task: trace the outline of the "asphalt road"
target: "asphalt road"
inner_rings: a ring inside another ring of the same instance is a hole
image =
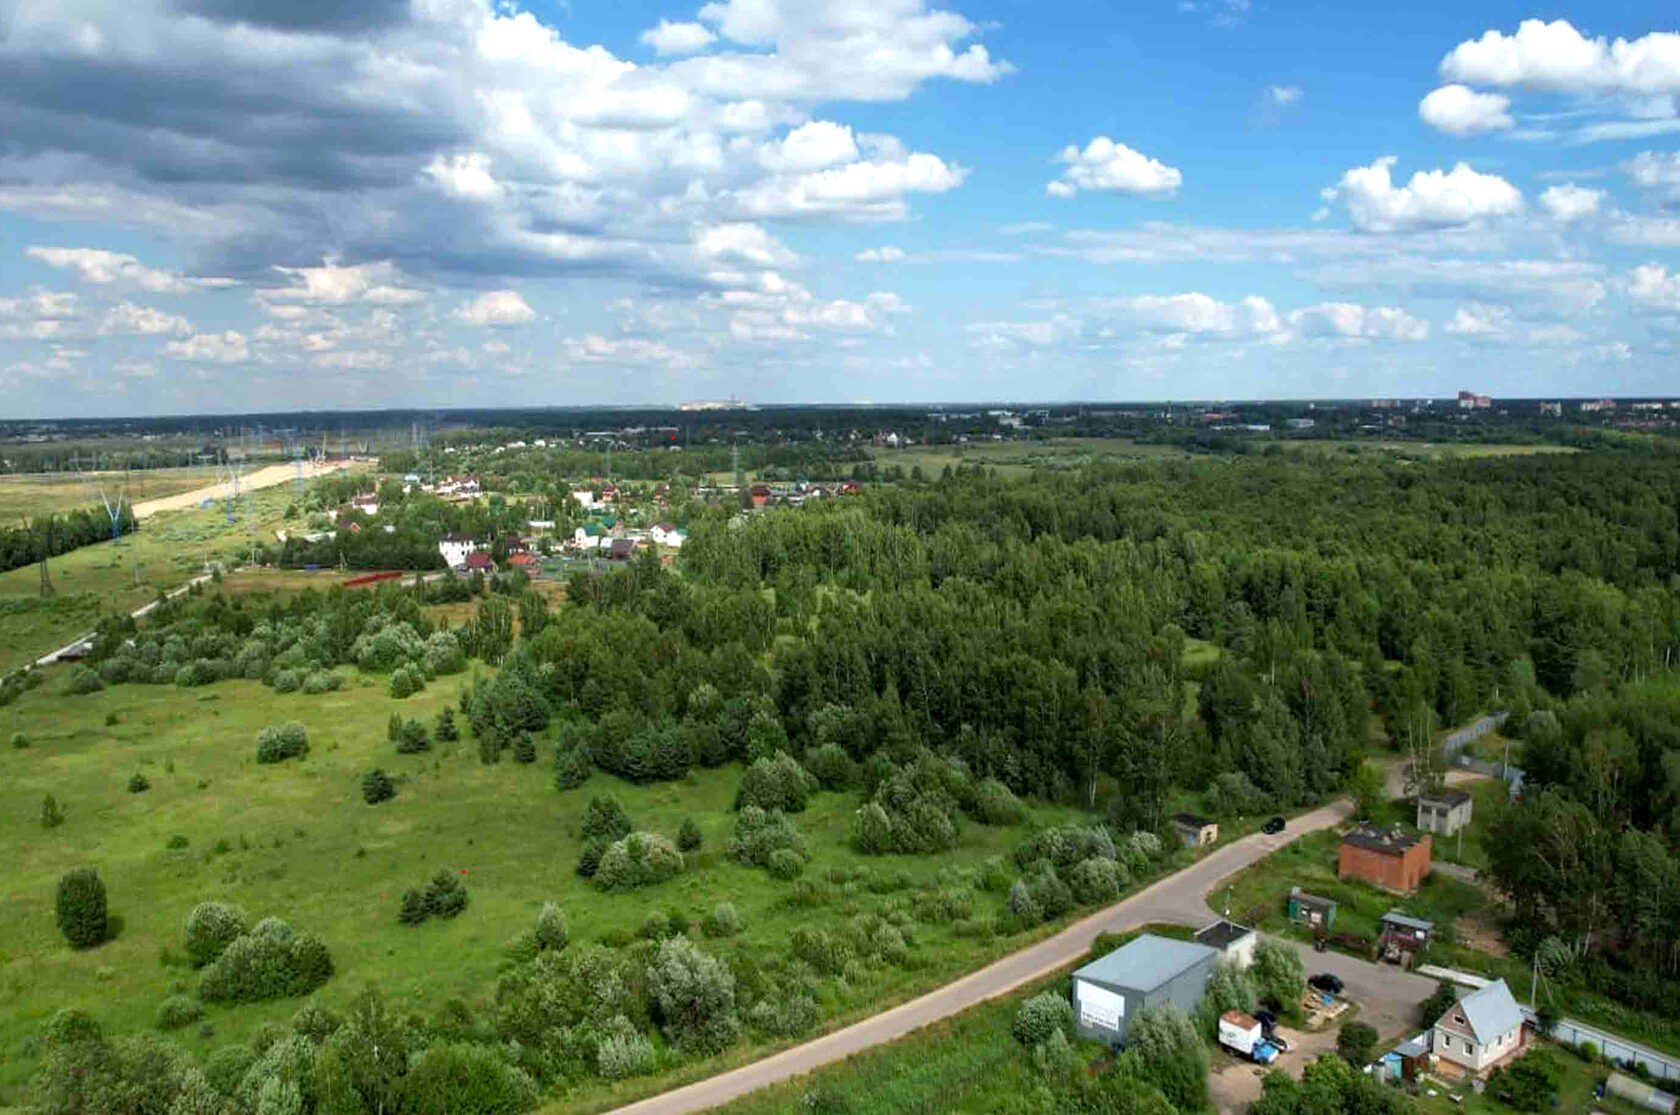
[[[980,970],[914,1000],[755,1063],[617,1109],[612,1115],[682,1115],[709,1110],[743,1095],[904,1036],[918,1029],[1056,972],[1084,956],[1098,932],[1124,932],[1154,921],[1201,925],[1213,919],[1206,897],[1221,881],[1304,834],[1338,824],[1351,806],[1338,802],[1292,820],[1284,833],[1273,836],[1256,834],[1231,843],[1190,866],[1101,911],[1087,917],[1050,938],[1009,955]],[[1309,971],[1332,971],[1344,977],[1349,995],[1357,998],[1368,989],[1373,997],[1392,996],[1389,976],[1420,982],[1424,990],[1411,1001],[1421,1002],[1433,988],[1433,981],[1380,969],[1343,957],[1307,951]]]

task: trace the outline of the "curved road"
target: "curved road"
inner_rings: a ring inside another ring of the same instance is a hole
[[[911,1001],[755,1063],[617,1109],[612,1115],[684,1115],[709,1110],[743,1095],[904,1036],[917,1029],[1049,975],[1082,958],[1099,932],[1123,932],[1151,922],[1173,922],[1200,926],[1213,918],[1205,897],[1219,882],[1304,834],[1338,824],[1352,807],[1340,801],[1291,820],[1285,833],[1274,836],[1255,834],[1218,849],[1198,862],[1066,928],[1054,936],[1009,955],[980,970]],[[1360,965],[1349,958],[1310,953],[1308,964],[1340,973],[1344,965]],[[1344,974],[1350,994],[1357,994],[1375,966],[1361,965],[1361,971]],[[1389,970],[1407,981],[1417,981],[1423,990],[1412,1002],[1421,1002],[1433,988],[1433,981]]]

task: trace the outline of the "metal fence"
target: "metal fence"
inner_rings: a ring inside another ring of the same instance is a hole
[[[1549,1034],[1554,1040],[1575,1044],[1591,1041],[1603,1056],[1616,1063],[1628,1065],[1637,1063],[1644,1066],[1654,1078],[1667,1082],[1680,1081],[1680,1062],[1662,1054],[1603,1031],[1569,1019],[1560,1019]],[[1531,1023],[1535,1020],[1535,1011],[1525,1007],[1522,1012]]]
[[[1442,750],[1449,760],[1456,759],[1458,752],[1475,740],[1503,725],[1509,714],[1503,711],[1483,717],[1446,737],[1442,744]]]

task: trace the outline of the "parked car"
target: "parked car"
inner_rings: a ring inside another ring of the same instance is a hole
[[[1323,993],[1338,996],[1342,993],[1344,986],[1343,981],[1337,976],[1328,972],[1316,974],[1307,980],[1308,987]]]
[[[1277,834],[1284,831],[1286,824],[1285,818],[1281,816],[1275,816],[1265,822],[1262,827],[1262,831],[1267,834]]]

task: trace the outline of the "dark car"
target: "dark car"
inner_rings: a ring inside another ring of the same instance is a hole
[[[1336,975],[1329,973],[1320,973],[1311,977],[1307,981],[1308,986],[1317,991],[1332,995],[1340,995],[1344,986],[1343,981]]]
[[[1264,823],[1262,827],[1262,831],[1267,834],[1277,834],[1284,831],[1286,822],[1284,817],[1280,816],[1275,816]]]

